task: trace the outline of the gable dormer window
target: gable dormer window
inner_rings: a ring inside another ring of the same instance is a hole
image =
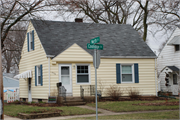
[[[27,44],[28,52],[35,50],[34,49],[34,30],[33,30],[27,33]]]
[[[179,45],[175,45],[175,51],[179,51]]]

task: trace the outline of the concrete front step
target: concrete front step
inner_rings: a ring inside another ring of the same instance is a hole
[[[87,103],[83,101],[84,100],[80,98],[82,97],[68,97],[70,96],[66,97],[66,100],[67,101],[63,100],[63,104],[69,106],[81,105],[85,105]]]
[[[85,102],[67,102],[62,104],[65,104],[63,105],[71,106],[84,105],[87,103]]]
[[[67,100],[77,100],[81,99],[81,97],[66,97]]]
[[[66,99],[66,102],[83,102],[83,99]],[[65,102],[65,100],[62,101]]]

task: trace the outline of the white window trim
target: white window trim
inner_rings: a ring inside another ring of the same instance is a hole
[[[31,49],[32,45],[31,47],[32,35],[32,31],[30,31],[29,34],[29,51],[33,51],[33,49]]]
[[[120,66],[121,70],[120,68],[121,72],[121,83],[135,83],[134,74],[134,64],[121,64]],[[131,65],[132,67],[132,82],[123,82],[122,79],[122,66],[125,65]]]
[[[91,66],[90,64],[76,64],[76,69],[75,67],[76,71],[76,84],[79,85],[87,85],[91,84],[91,68],[90,70]],[[84,66],[82,65],[88,65],[88,70],[89,78],[89,82],[87,83],[78,83],[77,80],[77,66],[79,66],[80,65]]]
[[[41,83],[40,84],[38,82],[39,81],[39,78],[38,78],[38,67],[40,67],[40,65],[39,66],[36,66],[36,78],[37,78],[37,81],[36,82],[37,82],[37,86],[41,86]],[[41,74],[41,73],[40,73]],[[42,81],[41,81],[42,82]]]

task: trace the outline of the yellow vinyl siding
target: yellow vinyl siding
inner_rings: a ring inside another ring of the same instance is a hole
[[[60,82],[59,81],[59,64],[69,64],[71,65],[72,73],[72,85],[73,95],[79,96],[79,88],[80,90],[79,85],[76,85],[76,66],[74,69],[73,66],[74,66],[78,63],[86,64],[90,64],[91,62],[91,69],[93,69],[93,64],[92,66],[93,58],[89,53],[88,53],[80,47],[75,43],[53,59],[52,60],[51,62],[51,92],[55,90],[57,90],[56,83]],[[57,64],[52,64],[53,63],[55,62]],[[78,92],[73,92],[77,90]]]
[[[101,59],[101,63],[99,68],[97,71],[98,81],[100,78],[101,82],[105,83],[104,86],[104,95],[106,90],[110,85],[115,85],[119,86],[123,88],[134,87],[135,87],[142,91],[141,92],[142,94],[151,95],[155,95],[156,91],[155,90],[155,63],[154,59],[134,59],[136,58],[130,59],[124,59],[120,58],[122,59]],[[139,67],[139,83],[126,83],[116,84],[116,63],[125,64],[131,64],[138,63]],[[109,67],[110,66],[112,67]]]
[[[45,52],[42,46],[38,36],[31,22],[30,21],[29,26],[27,32],[34,30],[34,45],[35,49],[32,51],[28,52],[27,47],[27,35],[26,35],[22,51],[20,63],[19,68],[19,73],[21,73],[28,70],[32,70],[31,90],[31,92],[32,98],[47,99],[48,97],[48,90],[49,86],[48,75],[48,60],[46,56]],[[42,64],[43,66],[43,86],[35,86],[35,67],[36,65],[40,65]],[[22,79],[21,78],[19,83],[20,91],[20,98],[28,98],[28,80]]]
[[[74,44],[67,49],[57,56],[51,61],[55,62],[54,61],[58,62],[56,61],[61,62],[91,62],[93,61],[93,57],[88,53],[80,47],[75,43],[76,44]]]
[[[110,59],[101,58],[101,62],[100,66],[97,70],[98,89],[100,88],[99,83],[101,81],[104,88],[103,93],[104,91],[103,96],[107,95],[105,93],[108,87],[109,89],[110,85],[116,85],[121,87],[125,89],[129,87],[134,87],[138,88],[141,92],[141,94],[148,95],[156,95],[155,82],[155,59],[134,59],[136,58],[130,59],[131,58],[125,59],[121,58],[117,59],[112,58]],[[56,83],[59,82],[59,64],[68,64],[72,65],[72,86],[73,96],[80,96],[80,84],[76,84],[76,64],[90,64],[90,68],[91,84],[88,85],[95,85],[95,70],[93,64],[93,60],[92,56],[76,44],[73,44],[73,45],[56,57],[52,60],[53,63],[55,62],[56,64],[51,64],[51,90],[56,88]],[[125,64],[131,64],[138,63],[139,67],[139,83],[126,83],[117,84],[116,81],[116,63]]]

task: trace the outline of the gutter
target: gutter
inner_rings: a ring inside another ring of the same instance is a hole
[[[149,58],[156,59],[158,57],[156,56],[101,56],[101,58],[140,58],[140,59],[144,58],[145,59]]]

